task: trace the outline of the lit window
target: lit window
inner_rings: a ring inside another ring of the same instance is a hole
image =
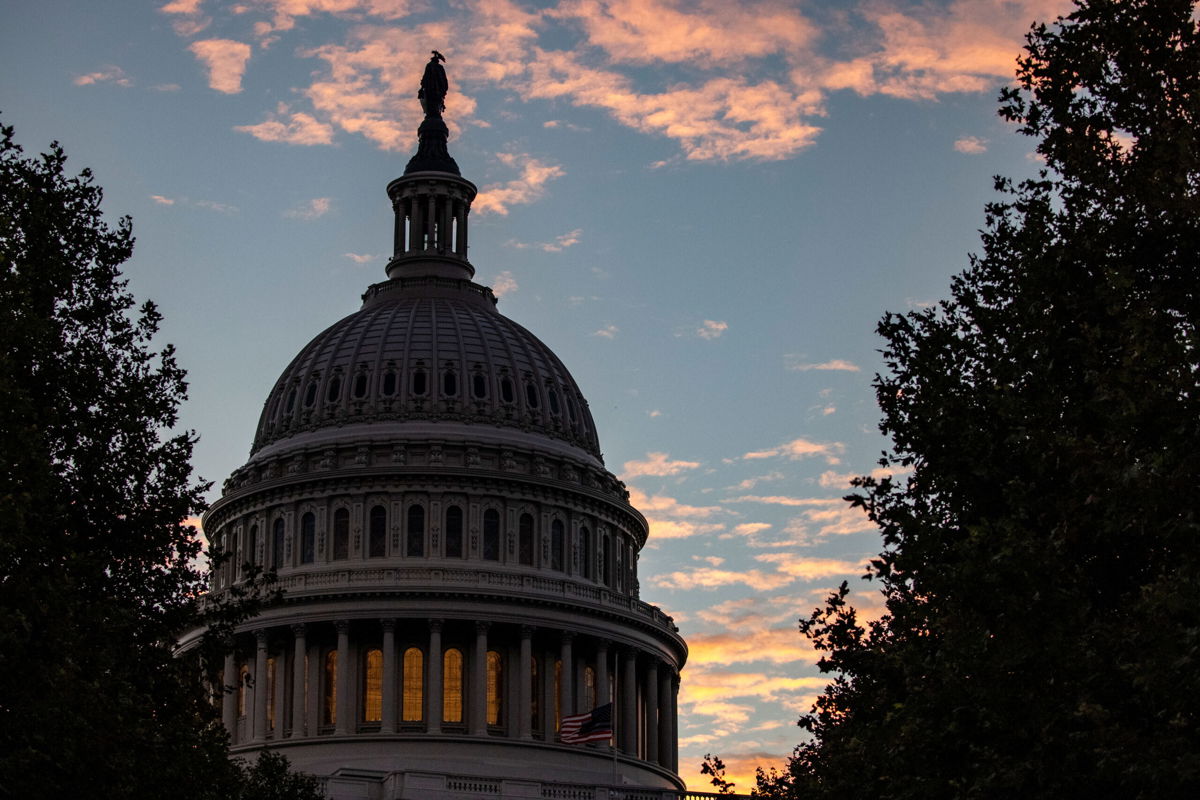
[[[446,515],[446,528],[445,545],[447,557],[459,558],[463,557],[463,516],[462,509],[454,504],[447,508]]]
[[[595,671],[590,665],[584,668],[584,687],[583,708],[590,710],[596,708],[596,676]]]
[[[443,721],[449,723],[461,723],[463,719],[463,657],[460,650],[452,648],[445,651],[443,659]]]
[[[275,730],[276,726],[276,708],[275,704],[276,686],[276,660],[273,656],[267,659],[267,679],[266,681],[268,730]]]
[[[247,712],[247,701],[248,689],[250,681],[250,671],[248,665],[244,664],[239,669],[238,678],[237,711],[239,717],[244,717]]]
[[[553,699],[554,729],[556,731],[560,730],[561,718],[561,700],[562,674],[562,661],[556,658],[554,668],[554,695]]]
[[[538,730],[541,726],[540,708],[541,709],[539,682],[539,661],[537,655],[531,658],[530,672],[531,678],[531,690],[530,694],[531,700],[530,715],[532,730]]]
[[[370,518],[368,548],[368,557],[383,557],[386,553],[386,511],[384,507],[378,505],[373,507],[370,513]]]
[[[487,651],[487,673],[486,678],[487,704],[486,708],[488,725],[501,725],[503,688],[502,657],[498,651]]]
[[[339,560],[349,559],[349,511],[344,508],[339,508],[334,512],[333,537],[333,560]]]
[[[403,661],[403,681],[402,720],[406,722],[420,722],[423,718],[423,653],[418,647],[411,647],[405,650]]]
[[[368,723],[377,723],[381,721],[383,676],[383,652],[379,649],[369,649],[366,653],[365,657],[362,694],[363,698],[363,722]]]
[[[337,700],[337,650],[331,650],[326,653],[324,668],[324,690],[322,720],[323,725],[332,725],[336,723]]]
[[[408,511],[408,523],[406,551],[406,555],[410,557],[420,557],[424,556],[425,511],[422,505],[412,505]]]

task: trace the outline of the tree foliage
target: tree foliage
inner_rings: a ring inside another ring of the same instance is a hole
[[[812,733],[781,775],[759,775],[759,794],[766,797],[1180,797],[1200,791],[1200,501],[1200,384],[1200,37],[1192,0],[1080,0],[1069,17],[1031,28],[1015,85],[1002,91],[1000,114],[1036,141],[1046,167],[1038,178],[1017,184],[997,178],[998,200],[987,207],[981,252],[952,283],[950,298],[932,308],[882,319],[886,373],[875,379],[883,429],[894,445],[881,463],[894,468],[897,478],[860,479],[857,502],[882,529],[884,550],[868,569],[887,599],[884,618],[863,624],[846,601],[846,585],[801,625],[835,678],[800,725]]]
[[[134,242],[128,217],[107,225],[101,211],[102,192],[86,169],[76,178],[65,174],[65,153],[56,145],[39,158],[25,158],[8,127],[0,127],[0,797],[247,797],[244,771],[227,757],[227,737],[216,720],[211,693],[205,689],[201,665],[220,663],[215,656],[230,625],[254,608],[244,597],[201,613],[197,600],[205,585],[201,541],[186,519],[202,510],[205,485],[193,480],[189,462],[195,435],[172,432],[187,387],[171,347],[155,351],[151,345],[161,318],[153,303],[136,304],[118,267],[131,255]],[[175,658],[174,641],[182,630],[212,622],[215,632],[196,657]]]

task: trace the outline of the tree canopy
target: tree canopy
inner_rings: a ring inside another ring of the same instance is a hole
[[[72,178],[65,171],[66,156],[57,144],[39,158],[25,158],[9,127],[0,127],[0,797],[247,798],[260,796],[255,787],[280,772],[279,758],[248,767],[232,761],[202,674],[203,659],[174,655],[175,638],[182,630],[212,622],[216,630],[205,646],[217,650],[228,626],[254,608],[238,598],[202,613],[197,600],[206,583],[201,540],[187,519],[202,511],[205,485],[193,479],[189,462],[195,434],[173,431],[187,386],[171,347],[152,348],[161,317],[153,303],[136,304],[119,270],[134,246],[129,218],[106,224],[101,209],[102,193],[87,170]],[[295,798],[319,797],[312,780],[295,777]]]
[[[1192,0],[1079,0],[1070,16],[1031,28],[1013,86],[1002,90],[1000,114],[1035,140],[1046,167],[1035,180],[996,180],[999,199],[987,206],[981,252],[951,284],[950,297],[933,308],[886,316],[879,325],[886,368],[874,385],[892,447],[881,463],[897,477],[859,480],[855,498],[882,530],[884,549],[868,570],[887,600],[883,619],[863,623],[846,601],[847,586],[801,623],[834,679],[800,723],[813,737],[798,747],[783,773],[760,775],[758,794],[767,797],[1179,797],[1200,791],[1200,508],[1195,487],[1200,483],[1200,293],[1200,35]]]

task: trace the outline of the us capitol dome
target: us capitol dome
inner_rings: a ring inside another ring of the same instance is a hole
[[[236,629],[236,649],[224,661],[222,715],[236,756],[277,749],[298,770],[323,777],[330,798],[577,798],[674,797],[685,788],[677,773],[677,693],[687,649],[670,617],[639,599],[637,562],[649,530],[622,483],[605,467],[588,403],[567,368],[541,340],[499,312],[492,289],[475,283],[468,252],[469,211],[477,191],[447,152],[448,130],[442,118],[446,76],[435,52],[423,78],[418,152],[386,190],[395,212],[394,249],[383,282],[366,287],[361,308],[315,336],[283,371],[266,399],[248,461],[231,475],[203,521],[209,539],[233,556],[213,575],[214,598],[244,582],[249,563],[277,572],[282,597]]]

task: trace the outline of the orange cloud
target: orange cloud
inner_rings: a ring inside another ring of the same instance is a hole
[[[756,561],[773,564],[783,575],[805,581],[809,581],[833,577],[858,577],[862,575],[869,559],[864,559],[856,562],[830,558],[815,558],[789,552],[761,553],[754,557]]]
[[[208,39],[194,42],[188,48],[205,65],[209,72],[209,87],[217,91],[230,94],[242,92],[241,81],[252,50],[248,44],[228,39]]]
[[[825,371],[843,371],[856,372],[860,371],[860,367],[846,360],[840,359],[834,359],[829,361],[817,363],[800,362],[796,361],[794,356],[787,356],[787,369],[793,371],[808,371],[812,370]]]
[[[313,220],[323,216],[329,212],[332,208],[332,198],[326,197],[319,197],[310,199],[301,205],[284,212],[284,216],[289,218],[307,220]]]
[[[471,208],[478,213],[495,213],[506,216],[511,205],[532,203],[544,193],[545,184],[554,178],[561,177],[565,172],[560,166],[546,164],[526,154],[501,153],[496,156],[503,163],[520,169],[520,177],[502,184],[495,184],[480,191]]]
[[[700,466],[700,462],[693,462],[681,460],[670,460],[668,453],[656,452],[649,452],[645,460],[641,461],[632,460],[625,462],[621,476],[623,480],[629,480],[635,477],[644,476],[672,476],[688,470],[694,469]]]
[[[131,87],[133,83],[121,68],[116,66],[109,66],[99,71],[77,76],[72,82],[78,86],[94,85],[100,83],[111,83],[123,87]]]
[[[709,340],[719,338],[729,327],[727,323],[723,321],[705,320],[702,324],[696,331],[696,335],[704,339]]]
[[[741,585],[760,590],[771,590],[779,588],[792,582],[794,577],[780,572],[767,573],[757,569],[745,570],[727,570],[709,567],[698,567],[690,570],[681,570],[655,576],[651,581],[655,586],[666,589],[713,589]]]
[[[311,115],[303,112],[290,113],[286,104],[280,103],[275,114],[263,122],[254,125],[236,126],[235,130],[248,133],[263,141],[302,145],[332,144],[333,139],[333,127],[319,121]]]
[[[791,441],[769,449],[747,452],[741,458],[748,460],[762,459],[774,457],[786,457],[791,460],[797,460],[810,457],[822,456],[826,459],[827,463],[836,464],[840,462],[838,455],[844,451],[844,444],[837,442],[823,443],[813,442],[800,437]]]
[[[987,151],[988,140],[980,137],[972,136],[964,136],[956,140],[953,145],[955,150],[961,153],[968,154],[979,154]]]

